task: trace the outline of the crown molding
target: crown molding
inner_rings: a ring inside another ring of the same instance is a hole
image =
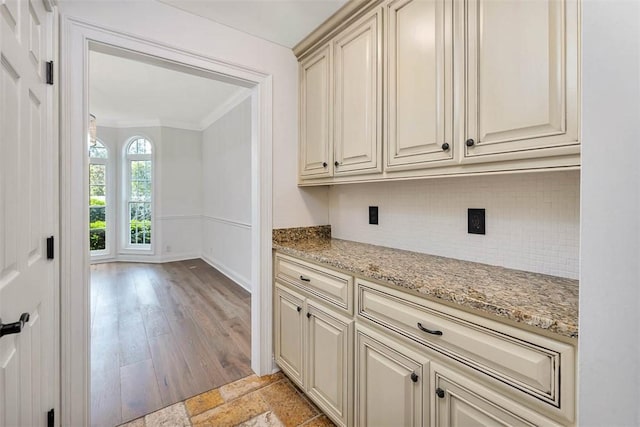
[[[207,129],[214,123],[225,115],[230,111],[252,95],[253,90],[246,88],[241,88],[223,103],[199,122],[185,122],[169,120],[152,119],[138,120],[121,120],[101,117],[98,121],[98,127],[124,128],[147,127],[168,127],[202,132]]]
[[[252,95],[253,91],[249,89],[242,88],[221,105],[203,119],[200,123],[200,127],[203,131],[209,128],[213,124],[225,115],[230,111]]]

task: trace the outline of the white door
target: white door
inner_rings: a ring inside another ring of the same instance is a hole
[[[56,194],[57,164],[53,133],[53,89],[45,83],[46,60],[51,59],[53,12],[47,12],[42,0],[2,0],[0,4],[0,319],[5,324],[18,321],[22,313],[29,313],[29,318],[19,334],[4,335],[0,339],[0,426],[47,426],[47,411],[56,406],[57,398],[55,372],[57,350],[54,308],[57,264],[47,259],[45,238],[55,234],[58,207]]]

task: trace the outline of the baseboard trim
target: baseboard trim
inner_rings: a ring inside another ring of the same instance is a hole
[[[201,253],[184,253],[182,254],[175,254],[159,256],[155,255],[147,255],[123,254],[108,258],[97,258],[91,260],[91,264],[114,262],[150,263],[153,264],[182,261],[201,258]]]
[[[214,268],[218,270],[228,278],[251,294],[252,293],[251,288],[247,280],[230,269],[222,264],[202,254],[201,259]]]

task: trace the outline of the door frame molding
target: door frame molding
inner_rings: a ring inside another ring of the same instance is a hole
[[[85,151],[88,128],[88,58],[92,44],[132,52],[151,61],[167,61],[202,74],[215,75],[229,82],[253,88],[252,99],[252,160],[252,235],[251,366],[258,375],[274,372],[272,345],[272,263],[272,75],[263,72],[133,35],[105,28],[61,14],[60,91],[60,260],[61,416],[61,425],[90,425],[90,314],[88,224],[88,204],[86,192],[87,158]]]

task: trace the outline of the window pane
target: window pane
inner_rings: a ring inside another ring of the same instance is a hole
[[[106,197],[104,196],[91,196],[90,199],[90,206],[105,206],[106,204]]]
[[[151,201],[151,183],[147,181],[132,181],[131,198],[132,201],[142,201],[147,202]]]
[[[152,154],[151,144],[148,140],[141,138],[133,141],[130,144],[127,151],[128,154]]]
[[[130,218],[130,244],[143,244],[147,245],[151,243],[151,207],[150,203],[139,203],[133,202],[129,204]]]
[[[90,225],[89,242],[91,251],[105,250],[106,248],[106,165],[94,164],[89,164],[89,192],[90,196],[89,203],[89,219]],[[101,143],[97,142],[95,146],[89,146],[89,153],[90,157],[107,158],[107,151]]]
[[[106,187],[103,185],[91,185],[90,188],[90,196],[91,198],[104,199],[106,196]]]
[[[105,240],[106,233],[106,229],[90,229],[90,251],[101,250],[106,250],[106,238]]]
[[[106,183],[105,179],[106,169],[106,165],[93,164],[89,164],[89,181],[90,185],[103,185]]]
[[[131,161],[131,176],[132,180],[151,180],[151,161],[146,160],[142,161]]]
[[[104,206],[90,206],[89,213],[90,211],[90,220],[91,228],[105,228],[102,226],[98,227],[94,227],[93,224],[94,222],[99,221],[103,222],[106,221],[106,207]]]
[[[98,142],[97,142],[95,146],[94,146],[90,144],[89,147],[89,157],[92,158],[99,158],[106,159],[108,156],[107,150],[103,145]]]

